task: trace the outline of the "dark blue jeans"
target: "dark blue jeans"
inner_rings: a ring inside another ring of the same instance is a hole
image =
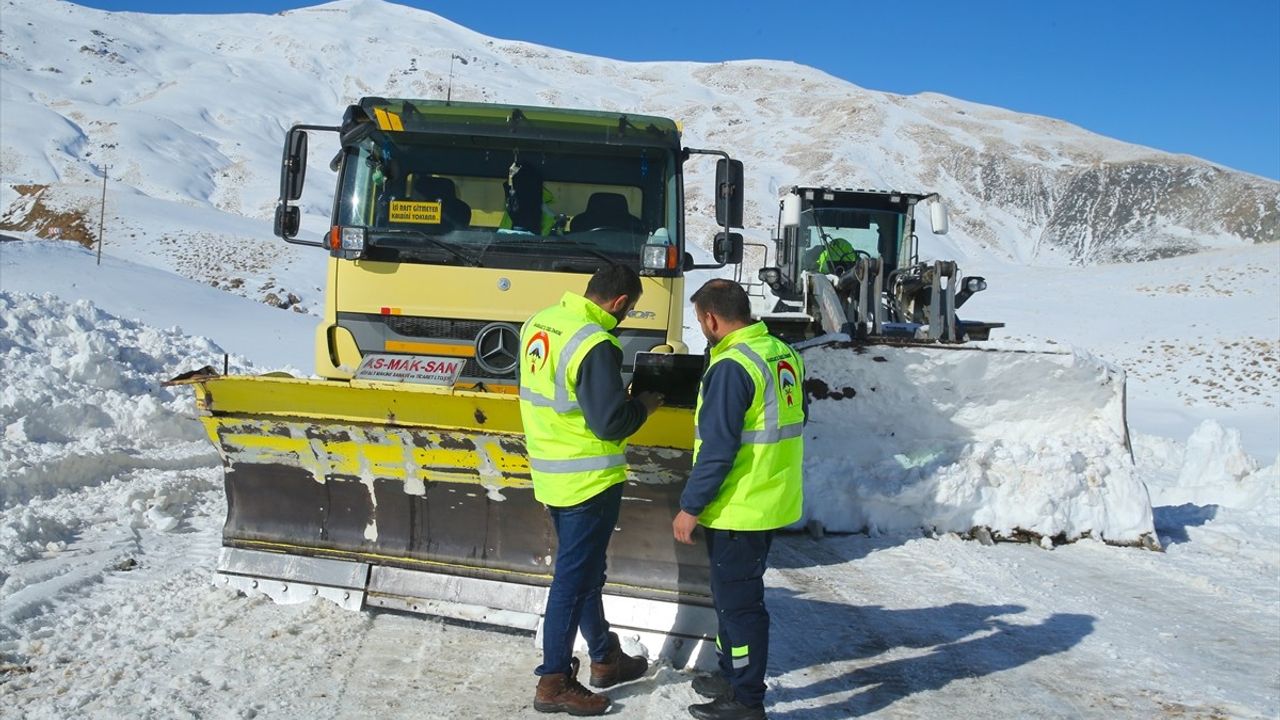
[[[765,606],[763,577],[774,531],[735,531],[704,528],[710,564],[710,585],[718,621],[717,646],[720,670],[731,685],[735,699],[746,706],[760,706],[764,701],[770,618]]]
[[[580,630],[587,643],[591,660],[598,662],[603,661],[609,649],[609,625],[604,617],[601,596],[606,576],[606,550],[618,519],[624,483],[619,483],[582,503],[567,507],[547,507],[559,542],[543,623],[543,663],[534,671],[538,676],[568,672],[576,633]]]

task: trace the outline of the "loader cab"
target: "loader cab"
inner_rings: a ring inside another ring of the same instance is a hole
[[[811,272],[840,276],[851,270],[858,259],[867,257],[880,260],[882,276],[888,278],[896,269],[913,265],[918,250],[915,233],[914,209],[919,202],[933,196],[887,191],[794,186],[785,190],[780,201],[776,236],[778,265],[760,270],[760,278],[780,301],[798,302],[803,299],[803,273]],[[934,232],[946,232],[946,219],[944,211],[932,213]]]

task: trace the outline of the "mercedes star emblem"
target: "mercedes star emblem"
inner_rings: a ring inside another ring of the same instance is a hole
[[[486,371],[495,375],[506,375],[514,370],[518,361],[519,343],[519,330],[510,324],[502,323],[490,323],[481,329],[476,338],[475,345],[475,358],[478,365]]]

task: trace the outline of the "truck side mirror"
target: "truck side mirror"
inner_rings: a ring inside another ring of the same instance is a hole
[[[737,233],[721,233],[716,234],[713,245],[713,257],[718,264],[740,264],[743,259],[743,237]]]
[[[288,133],[282,170],[282,199],[293,201],[297,200],[301,197],[306,170],[307,154],[307,134],[304,130],[293,128]]]
[[[743,180],[744,176],[743,163],[737,160],[721,159],[717,162],[716,181],[716,216],[718,225],[739,228],[743,228]]]
[[[286,239],[295,237],[299,231],[300,223],[300,207],[278,204],[275,211],[274,228],[274,235]]]
[[[947,234],[949,229],[947,209],[944,202],[939,198],[935,198],[930,203],[930,213],[931,229],[934,234]]]

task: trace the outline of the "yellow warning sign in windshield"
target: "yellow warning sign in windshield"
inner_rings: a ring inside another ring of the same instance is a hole
[[[390,221],[403,223],[436,224],[441,224],[441,210],[442,204],[438,202],[392,201],[390,205]]]

